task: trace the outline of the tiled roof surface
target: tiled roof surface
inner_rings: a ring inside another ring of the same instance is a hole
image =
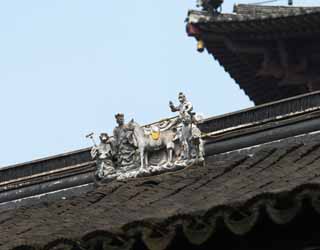
[[[238,15],[246,15],[255,16],[258,18],[262,18],[270,16],[271,17],[277,17],[292,16],[297,15],[308,14],[320,11],[320,7],[303,7],[283,6],[279,6],[257,5],[239,4],[234,6],[234,12]]]
[[[320,91],[299,96],[231,113],[205,119],[199,122],[199,126],[202,132],[202,136],[205,142],[205,151],[208,156],[246,147],[303,134],[309,133],[318,129],[320,120]],[[90,156],[90,148],[80,150],[67,153],[12,166],[0,169],[0,210],[14,208],[29,204],[33,204],[44,200],[44,197],[48,197],[53,195],[57,197],[68,196],[83,193],[93,188],[93,178],[96,167]],[[19,199],[19,203],[14,201]],[[40,195],[41,199],[36,198]]]
[[[252,5],[240,4],[234,6],[234,13],[225,13],[217,15],[212,15],[207,12],[203,11],[196,11],[192,10],[189,14],[189,21],[193,23],[203,23],[205,22],[210,23],[214,23],[243,22],[262,20],[260,21],[265,20],[287,18],[292,18],[288,21],[294,21],[294,17],[299,17],[305,18],[311,14],[315,14],[320,13],[320,7],[294,7],[272,6]],[[242,26],[242,28],[250,28],[248,27]],[[228,27],[228,29],[232,29],[232,27]],[[281,22],[282,25],[286,23]],[[263,26],[260,27],[262,30]],[[276,25],[273,26],[276,28]],[[255,28],[259,28],[258,26]]]
[[[95,240],[103,238],[107,244],[111,244],[116,249],[130,249],[135,242],[142,240],[149,249],[165,249],[175,237],[176,229],[182,227],[186,238],[193,243],[200,244],[212,236],[218,218],[222,219],[226,228],[239,235],[249,232],[255,224],[262,208],[266,209],[274,222],[286,223],[295,217],[301,207],[302,200],[311,204],[318,210],[318,199],[320,192],[320,132],[285,139],[254,147],[208,157],[205,167],[194,166],[179,172],[121,182],[114,182],[99,187],[94,191],[69,199],[35,205],[30,207],[0,212],[0,249],[8,249],[20,245],[37,246],[47,246],[43,249],[57,249],[57,245],[76,245],[88,250]],[[281,211],[276,202],[282,199],[291,200]],[[239,216],[239,211],[246,211]]]

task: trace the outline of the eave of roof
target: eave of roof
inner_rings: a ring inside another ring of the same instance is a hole
[[[239,5],[234,9],[238,12],[234,14],[221,14],[213,15],[203,11],[189,11],[187,22],[187,31],[189,35],[203,41],[208,52],[213,55],[250,98],[257,105],[309,92],[305,85],[278,86],[279,80],[271,77],[262,77],[257,74],[261,66],[259,60],[247,63],[245,58],[243,58],[229,49],[224,38],[248,41],[261,41],[266,42],[270,40],[277,39],[301,38],[307,40],[316,39],[316,34],[320,34],[320,8],[311,7],[309,8],[292,8],[266,7],[247,5]]]
[[[316,14],[320,12],[320,7],[295,7],[273,6],[251,5],[244,4],[234,5],[234,13],[225,13],[213,15],[209,12],[205,11],[190,10],[188,14],[188,22],[193,23],[217,23],[240,22],[276,19],[291,17],[307,17],[311,14]]]

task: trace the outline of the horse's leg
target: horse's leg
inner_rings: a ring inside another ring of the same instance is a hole
[[[172,139],[170,140],[169,138],[169,141],[164,141],[165,146],[166,144],[167,154],[167,164],[169,164],[170,165],[173,161],[174,146],[174,142],[173,144]]]
[[[168,164],[170,167],[174,165],[174,155],[173,155],[175,152],[174,143],[173,145],[170,141],[169,147],[167,148],[168,160]]]
[[[200,145],[197,141],[195,144],[194,142],[194,146],[196,153],[196,160],[199,160],[200,158]]]
[[[145,166],[148,167],[149,165],[149,157],[148,152],[145,152]]]
[[[187,155],[189,161],[191,158],[191,152],[192,148],[190,138],[187,143]]]
[[[144,158],[145,150],[146,149],[142,148],[140,150],[140,156],[141,160],[140,158],[141,162],[140,170],[143,170],[144,168]]]
[[[181,140],[181,159],[185,160],[186,158],[186,144],[184,139],[182,142]]]
[[[173,149],[172,148],[168,148],[168,162],[171,163],[172,163],[173,159]]]

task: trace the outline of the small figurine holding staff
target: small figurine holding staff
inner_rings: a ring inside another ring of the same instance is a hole
[[[96,176],[101,179],[102,178],[115,172],[114,164],[112,160],[114,155],[113,147],[112,143],[113,144],[111,139],[107,133],[101,133],[99,137],[100,139],[100,143],[98,146],[95,142],[93,137],[93,133],[92,133],[88,135],[87,134],[87,138],[91,138],[93,141],[94,145],[91,150],[91,154],[92,158],[97,160],[97,165],[98,167],[96,172]]]

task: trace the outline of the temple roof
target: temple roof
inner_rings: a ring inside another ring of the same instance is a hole
[[[318,76],[314,76],[312,65],[318,65],[318,56],[320,52],[318,47],[320,26],[320,7],[289,7],[245,5],[236,5],[232,14],[225,13],[213,15],[205,11],[189,11],[187,30],[188,34],[203,42],[208,52],[213,55],[250,98],[257,105],[312,91],[319,88]],[[287,65],[283,65],[284,55],[290,59]],[[286,52],[277,55],[281,49]],[[310,81],[316,82],[310,87]],[[300,73],[309,77],[301,77]]]
[[[218,217],[224,221],[224,227],[237,235],[244,235],[252,229],[260,216],[260,211],[266,210],[275,223],[289,223],[302,208],[301,204],[302,200],[310,202],[318,209],[317,203],[312,203],[320,191],[320,170],[318,166],[320,157],[320,133],[312,133],[252,147],[207,157],[205,166],[194,166],[179,172],[121,182],[115,182],[99,187],[92,191],[75,197],[36,204],[32,206],[0,212],[1,238],[1,249],[9,249],[18,245],[39,246],[51,249],[60,244],[72,244],[80,246],[84,249],[89,249],[90,244],[101,237],[116,249],[129,249],[136,242],[142,240],[149,249],[166,249],[175,237],[178,228],[182,227],[184,236],[192,243],[201,244],[213,236]],[[291,201],[284,207],[278,207],[278,201],[283,199]]]
[[[307,8],[237,5],[234,14],[209,14],[203,11],[190,11],[187,26],[189,34],[204,42],[207,49],[222,65],[256,104],[263,104],[247,109],[201,120],[197,124],[201,130],[205,153],[205,165],[193,165],[178,171],[143,177],[103,183],[95,181],[96,162],[91,159],[89,148],[0,169],[0,250],[36,250],[143,249],[157,250],[172,249],[212,249],[210,242],[227,244],[232,239],[246,237],[262,225],[262,238],[273,233],[266,225],[267,220],[284,232],[298,226],[291,224],[303,215],[311,215],[302,219],[306,225],[314,223],[317,229],[320,218],[320,130],[320,91],[309,92],[316,86],[318,79],[313,70],[313,65],[317,65],[320,50],[317,43],[320,38],[320,8]],[[270,55],[279,63],[280,73],[276,71],[269,72],[271,66],[278,65],[273,61],[268,61]],[[247,237],[241,248],[237,241],[230,249],[248,249]],[[310,226],[302,229],[308,234],[308,230],[319,231]],[[293,70],[289,62],[302,67]],[[299,78],[302,74],[312,78]],[[294,240],[290,234],[288,242]],[[301,234],[301,227],[296,234]]]
[[[320,170],[318,166],[320,158],[320,135],[319,131],[320,117],[320,91],[309,94],[203,120],[199,125],[204,135],[206,155],[205,166],[195,165],[179,171],[155,176],[121,181],[114,181],[101,185],[93,184],[94,164],[91,160],[86,149],[7,168],[1,171],[0,194],[0,249],[68,249],[94,249],[95,244],[103,244],[113,249],[143,249],[160,250],[173,248],[174,242],[189,242],[188,244],[204,244],[218,233],[228,232],[237,235],[244,235],[252,231],[260,219],[265,217],[266,212],[275,224],[285,224],[295,219],[296,215],[305,209],[305,205],[310,206],[319,211],[318,197],[320,190]]]

